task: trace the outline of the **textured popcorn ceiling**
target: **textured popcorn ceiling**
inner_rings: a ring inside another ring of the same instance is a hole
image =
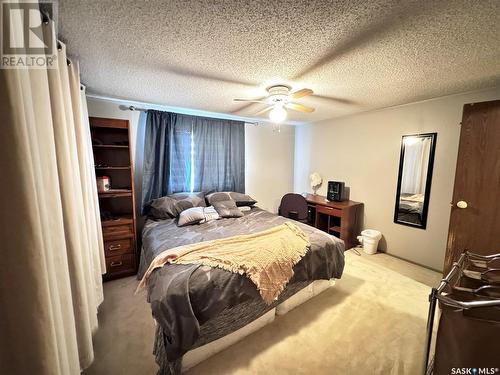
[[[262,108],[262,104],[233,103],[233,98],[256,98],[266,94],[265,87],[274,83],[288,83],[296,90],[305,87],[313,89],[317,96],[302,99],[300,103],[317,107],[312,115],[289,111],[290,120],[309,122],[455,93],[500,85],[500,0],[446,0],[398,1],[394,0],[282,1],[163,1],[59,0],[58,32],[61,39],[68,43],[69,53],[80,60],[82,79],[91,93],[106,96],[250,117]]]

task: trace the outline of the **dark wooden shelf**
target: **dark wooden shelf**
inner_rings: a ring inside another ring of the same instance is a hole
[[[331,226],[329,229],[329,230],[334,231],[340,233],[341,231],[341,227],[339,226]]]
[[[120,129],[126,131],[128,135],[129,126],[128,121],[129,120],[113,119],[93,117],[89,117],[90,123],[91,128],[103,128]]]
[[[133,220],[132,216],[128,215],[124,215],[124,216],[117,217],[116,219],[106,220],[101,220],[101,223],[103,227],[115,226],[119,225],[128,224],[133,224]]]
[[[109,166],[107,167],[95,167],[96,170],[130,170],[130,166]]]
[[[112,190],[105,192],[99,192],[98,194],[99,198],[107,198],[124,197],[128,197],[132,196],[132,191],[130,190],[114,189],[116,190]]]
[[[102,145],[97,144],[92,146],[95,148],[99,148],[106,149],[104,148],[121,149],[128,149],[129,147],[129,145],[122,145],[104,144],[100,144]]]

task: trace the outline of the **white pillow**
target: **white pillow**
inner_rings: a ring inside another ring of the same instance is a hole
[[[199,223],[204,223],[213,220],[218,220],[220,217],[218,213],[213,206],[209,206],[204,208],[204,220],[203,220]]]

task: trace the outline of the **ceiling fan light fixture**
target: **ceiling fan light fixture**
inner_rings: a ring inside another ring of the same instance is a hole
[[[287,112],[283,105],[279,104],[275,104],[274,108],[270,111],[269,116],[270,120],[275,123],[280,123],[286,120],[287,116]]]
[[[310,89],[304,88],[294,92],[291,92],[291,87],[287,85],[274,85],[267,88],[268,96],[263,98],[253,99],[233,99],[236,101],[243,101],[251,103],[260,103],[267,104],[267,107],[262,109],[254,115],[258,116],[268,112],[271,122],[278,124],[286,120],[288,114],[287,110],[308,113],[314,112],[315,108],[295,102],[295,100],[308,96],[313,95],[313,91]]]

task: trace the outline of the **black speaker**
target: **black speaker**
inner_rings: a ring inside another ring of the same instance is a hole
[[[333,201],[340,201],[344,200],[344,196],[345,184],[344,182],[333,181],[329,181],[328,183],[327,198],[328,200]]]

